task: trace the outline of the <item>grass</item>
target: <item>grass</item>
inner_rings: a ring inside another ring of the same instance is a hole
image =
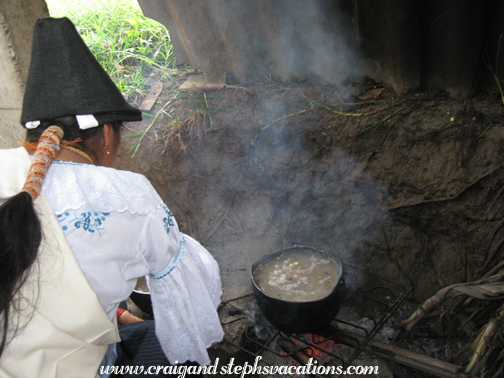
[[[210,129],[213,125],[213,119],[211,115],[211,110],[213,109],[227,112],[228,110],[210,105],[207,99],[206,93],[207,92],[203,91],[203,99],[201,100],[184,99],[180,99],[180,101],[190,102],[195,103],[201,104],[201,107],[197,107],[196,112],[201,114],[203,117],[203,121],[205,121],[207,116],[208,117],[210,124]]]
[[[494,80],[498,89],[501,101],[504,106],[504,91],[501,83],[504,81],[500,79],[497,72],[499,67],[499,60],[501,44],[504,34],[501,34],[498,39],[496,55],[495,60],[495,64],[493,67],[490,61],[488,50],[486,48],[483,54],[483,60],[485,64],[491,73]]]
[[[152,115],[144,113],[144,116],[148,116],[154,119],[152,121],[145,131],[137,133],[126,135],[122,137],[129,137],[140,136],[139,140],[133,145],[129,151],[129,153],[133,153],[131,157],[134,157],[139,148],[142,141],[150,129],[152,128],[157,139],[158,137],[156,131],[153,127],[158,119],[161,115],[166,114],[171,118],[165,111],[165,110],[173,101],[177,99],[177,95],[173,99],[165,103],[162,107],[156,114],[157,115]]]
[[[176,60],[173,53],[171,41],[167,30],[163,25],[144,16],[136,0],[88,0],[84,2],[80,2],[69,0],[46,0],[51,17],[67,17],[72,20],[81,36],[107,72],[116,83],[124,96],[128,98],[136,92],[145,95],[144,82],[152,72],[159,75],[160,79],[171,79],[171,75],[178,72],[175,66]]]
[[[382,124],[383,123],[388,120],[394,115],[398,113],[406,108],[406,106],[404,106],[396,110],[392,113],[380,120],[376,123],[361,130],[360,132],[362,133],[375,128]]]
[[[157,79],[175,81],[174,75],[194,70],[187,67],[181,68],[176,66],[176,61],[168,31],[163,25],[144,16],[136,0],[89,0],[85,1],[65,0],[46,0],[51,17],[68,17],[75,25],[79,33],[97,59],[118,86],[125,98],[133,102],[135,94],[146,95],[145,81],[154,73]],[[217,110],[225,110],[210,105],[204,91],[202,100],[181,99],[187,94],[175,91],[175,96],[153,115],[143,112],[144,117],[151,117],[152,121],[145,131],[122,136],[124,138],[137,137],[138,139],[129,152],[134,157],[148,132],[153,130],[157,140],[157,135],[154,126],[162,114],[167,114],[165,110],[174,100],[195,102],[199,105],[196,112],[202,115],[204,121],[208,118],[211,128],[214,122],[210,111]],[[192,129],[194,125],[189,121],[170,120],[168,127],[171,131],[163,136],[168,140],[174,142],[178,141],[183,149],[182,130],[183,126]]]
[[[262,72],[263,77],[268,81],[271,82],[275,80],[276,78],[277,66],[276,61],[274,58],[273,61],[268,61],[265,54],[261,51],[263,49],[259,48],[256,48],[256,52],[259,57],[262,64],[266,71],[266,73]]]

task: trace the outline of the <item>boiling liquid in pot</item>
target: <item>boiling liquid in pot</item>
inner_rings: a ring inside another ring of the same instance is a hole
[[[292,251],[284,253],[267,261],[256,269],[253,274],[254,280],[257,286],[268,296],[284,300],[302,302],[314,301],[324,298],[330,294],[340,279],[341,273],[341,266],[337,261],[317,252],[300,250],[302,251]]]

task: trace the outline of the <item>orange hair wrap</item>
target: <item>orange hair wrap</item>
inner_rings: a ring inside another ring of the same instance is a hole
[[[63,136],[63,130],[57,126],[49,126],[43,133],[40,138],[34,155],[34,159],[29,171],[28,176],[22,191],[28,192],[34,201],[38,196],[48,169],[53,160],[59,151],[60,147],[60,142]]]

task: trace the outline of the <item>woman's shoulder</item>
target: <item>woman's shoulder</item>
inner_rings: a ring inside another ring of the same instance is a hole
[[[118,211],[123,212],[127,211],[134,214],[145,214],[155,211],[163,205],[162,200],[147,178],[140,174],[128,171],[105,167],[99,167],[91,165],[62,161],[54,161],[49,170],[43,185],[43,190],[50,201],[56,214],[72,209],[78,209],[85,205],[97,211],[106,212]]]

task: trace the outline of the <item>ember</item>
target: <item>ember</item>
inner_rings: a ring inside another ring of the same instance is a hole
[[[302,340],[294,339],[295,343],[302,347],[302,344],[306,344],[311,346],[311,348],[307,350],[307,353],[321,364],[327,363],[331,358],[330,354],[334,354],[341,345],[342,344],[337,344],[333,341],[329,339],[313,334],[304,334]]]

